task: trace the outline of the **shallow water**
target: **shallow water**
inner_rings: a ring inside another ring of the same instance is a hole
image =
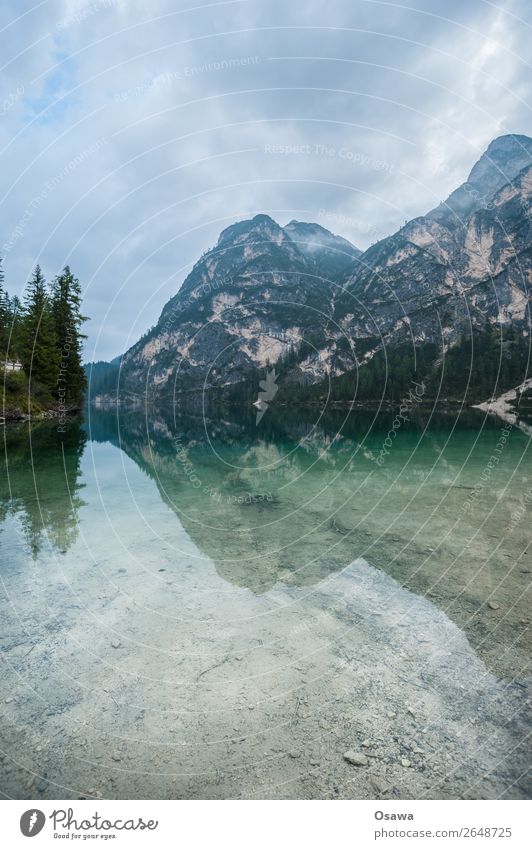
[[[394,798],[519,798],[531,794],[527,774],[530,691],[530,517],[532,486],[527,433],[479,413],[452,415],[419,414],[390,435],[394,414],[271,411],[256,425],[254,417],[226,411],[183,417],[170,410],[133,413],[91,410],[83,427],[72,421],[63,435],[52,425],[7,427],[0,493],[2,604],[2,792],[17,798],[120,797]],[[368,754],[368,766],[352,767],[342,759],[347,748]]]

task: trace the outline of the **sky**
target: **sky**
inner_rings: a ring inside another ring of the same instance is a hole
[[[229,0],[225,2],[150,0],[2,0],[0,7],[0,147],[0,248],[8,291],[20,293],[37,262],[50,280],[68,263],[82,283],[87,324],[86,360],[110,359],[126,350],[156,319],[202,253],[215,244],[221,229],[238,220],[266,212],[282,225],[293,219],[317,222],[364,248],[441,202],[462,181],[493,138],[511,132],[532,135],[530,46],[532,33],[532,3],[527,0],[404,0],[304,0]]]

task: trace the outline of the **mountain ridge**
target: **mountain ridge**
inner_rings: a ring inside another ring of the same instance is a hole
[[[222,230],[216,245],[201,256],[179,290],[166,304],[156,325],[121,357],[120,386],[127,394],[142,386],[150,397],[238,385],[260,370],[282,363],[288,383],[310,386],[361,369],[387,347],[434,345],[443,354],[467,335],[489,330],[528,335],[532,265],[532,235],[530,210],[532,202],[532,138],[512,134],[495,139],[471,170],[468,179],[435,209],[406,223],[397,232],[362,251],[343,238],[314,223],[293,220],[283,227],[265,213],[235,223]]]

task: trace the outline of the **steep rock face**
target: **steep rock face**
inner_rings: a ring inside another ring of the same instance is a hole
[[[292,221],[283,228],[266,214],[226,227],[215,246],[198,261],[177,294],[166,305],[156,326],[122,357],[121,385],[129,392],[168,392],[175,387],[180,391],[238,384],[249,371],[274,365],[280,358],[291,360],[291,379],[310,383],[341,374],[369,361],[383,345],[436,343],[444,348],[454,344],[462,333],[491,324],[528,331],[532,260],[532,140],[525,136],[505,136],[492,142],[464,183],[445,202],[427,214],[410,221],[396,233],[363,252],[316,224]]]
[[[337,287],[333,281],[351,270],[360,252],[345,240],[316,225],[293,222],[284,229],[268,216],[260,214],[251,220],[239,222],[223,231],[216,246],[205,254],[195,266],[176,296],[167,303],[156,326],[122,357],[122,386],[131,391],[144,391],[146,387],[165,392],[176,383],[182,389],[237,383],[249,369],[274,364],[281,356],[298,347],[310,335],[316,336],[324,345],[326,328],[331,316],[333,292]],[[321,377],[327,373],[326,362],[318,368]]]
[[[496,192],[506,184],[514,179],[520,171],[532,164],[532,139],[524,135],[511,134],[497,138],[491,144],[472,169],[466,182],[459,187],[441,204],[430,212],[426,217],[445,222],[448,226],[456,226],[463,222],[470,214],[486,205]]]
[[[345,239],[333,234],[318,224],[300,222],[293,220],[284,228],[284,232],[288,234],[297,245],[300,251],[305,257],[308,263],[314,267],[317,275],[337,283],[342,283],[349,277],[353,270],[353,260],[361,256],[362,252]]]
[[[464,273],[464,286],[469,289],[471,303],[492,321],[505,325],[517,322],[526,323],[528,316],[528,306],[532,281],[532,165],[521,171],[513,181],[502,188],[495,194],[488,208],[480,210],[472,215],[466,225],[464,243],[466,258]]]
[[[532,259],[531,254],[532,140],[522,137],[528,144],[512,143],[513,136],[494,141],[472,171],[468,182],[478,188],[475,195],[467,194],[471,208],[468,214],[457,215],[456,197],[464,197],[462,187],[451,195],[448,202],[425,216],[414,219],[395,234],[373,246],[361,256],[343,294],[337,299],[335,316],[349,337],[356,339],[373,338],[375,351],[381,344],[408,341],[452,344],[461,333],[495,323],[527,326],[531,283]],[[529,163],[521,167],[526,156]]]

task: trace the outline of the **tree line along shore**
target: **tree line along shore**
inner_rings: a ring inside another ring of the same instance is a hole
[[[87,319],[81,312],[82,297],[80,284],[68,265],[48,285],[38,264],[25,288],[23,299],[9,295],[4,285],[4,273],[0,264],[0,367],[2,374],[2,407],[0,415],[5,421],[46,416],[58,417],[62,422],[68,414],[81,409],[86,389],[86,379],[82,362],[82,352],[85,336],[82,332],[82,325]]]

